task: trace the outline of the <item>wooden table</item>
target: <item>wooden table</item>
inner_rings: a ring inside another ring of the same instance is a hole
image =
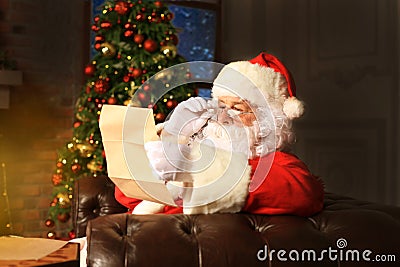
[[[79,258],[80,252],[79,248],[79,244],[75,243],[67,243],[64,247],[38,260],[0,260],[0,267],[6,267],[29,266],[35,266],[56,267],[80,267]]]

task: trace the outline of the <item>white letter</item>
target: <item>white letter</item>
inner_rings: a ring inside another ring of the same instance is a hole
[[[349,261],[349,254],[351,254],[351,261],[354,261],[355,260],[354,255],[356,255],[356,261],[359,261],[359,254],[358,250],[347,250],[346,253],[346,261]]]
[[[307,260],[310,261],[315,261],[316,259],[316,252],[313,250],[303,250],[302,253],[302,261],[305,261],[305,257],[306,253],[308,255]]]
[[[364,250],[362,254],[363,260],[366,261],[370,261],[369,255],[371,255],[372,251],[368,250]]]
[[[264,261],[266,260],[268,255],[267,252],[267,245],[264,245],[264,248],[259,250],[257,253],[257,259],[260,261]]]
[[[285,250],[279,250],[277,254],[278,260],[283,261],[287,261],[287,258],[283,258],[283,257],[285,254],[286,253]]]
[[[272,249],[269,254],[270,261],[274,260],[273,259],[273,256],[272,256],[275,251],[276,250]]]
[[[337,252],[337,250],[333,250],[330,246],[329,249],[329,257],[331,261],[336,261],[337,259],[337,255],[336,253],[332,259],[332,252],[335,253]]]
[[[328,252],[326,251],[328,250],[322,250],[319,259],[318,257],[318,261],[322,261],[324,258],[324,253]]]
[[[291,250],[289,253],[289,259],[292,261],[299,261],[299,253],[295,250]],[[293,258],[292,256],[293,252],[296,256],[296,258]]]

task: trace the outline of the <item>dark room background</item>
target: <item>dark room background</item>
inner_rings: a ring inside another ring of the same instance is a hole
[[[307,115],[295,124],[298,140],[295,151],[308,165],[311,170],[325,181],[326,190],[366,200],[400,205],[399,158],[399,68],[399,4],[394,0],[221,0],[221,29],[218,38],[218,61],[224,63],[252,58],[262,51],[267,51],[281,58],[292,72],[297,85],[298,97],[307,103]],[[0,0],[0,48],[9,52],[23,74],[23,85],[7,87],[0,85],[3,90],[10,90],[9,108],[0,109],[0,141],[2,146],[1,159],[5,163],[14,234],[27,236],[46,236],[47,229],[43,223],[47,215],[52,187],[51,178],[53,172],[57,149],[72,135],[73,111],[74,101],[84,82],[83,69],[89,59],[90,1],[80,0]]]

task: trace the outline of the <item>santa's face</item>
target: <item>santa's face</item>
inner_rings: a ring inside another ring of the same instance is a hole
[[[238,123],[248,127],[253,125],[256,118],[248,102],[238,97],[230,96],[220,96],[218,99],[220,110],[217,120],[223,124],[231,124],[233,123],[238,124]]]
[[[211,145],[221,149],[237,152],[244,153],[250,158],[254,156],[255,152],[255,144],[257,141],[258,128],[256,122],[256,118],[249,104],[238,97],[225,96],[223,97],[219,97],[218,102],[218,111],[215,117],[209,121],[207,125],[203,129],[201,137],[202,141],[211,142]]]

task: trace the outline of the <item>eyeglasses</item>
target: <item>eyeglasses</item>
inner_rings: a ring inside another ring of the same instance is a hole
[[[221,113],[225,112],[231,117],[239,116],[247,114],[255,114],[251,111],[244,111],[234,107],[229,107],[225,105],[219,105],[217,114],[221,114]]]

